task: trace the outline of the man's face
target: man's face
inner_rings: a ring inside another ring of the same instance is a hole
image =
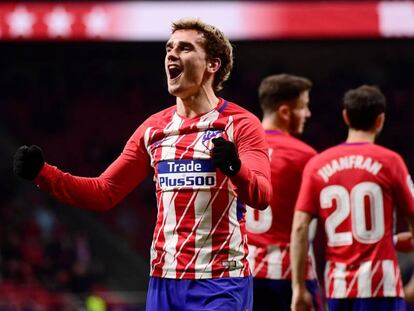
[[[208,65],[206,57],[206,53],[204,47],[204,39],[202,34],[194,30],[176,30],[171,36],[166,45],[165,70],[166,70],[168,89],[169,93],[180,98],[187,98],[195,94],[200,90],[201,86],[205,79],[206,70]]]
[[[304,130],[304,126],[307,120],[311,115],[309,108],[309,91],[303,91],[300,95],[292,107],[291,111],[290,128],[289,132],[294,135],[302,134]]]

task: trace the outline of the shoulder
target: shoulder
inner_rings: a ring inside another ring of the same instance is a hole
[[[246,109],[233,102],[228,101],[224,100],[228,103],[222,108],[224,109],[220,112],[225,116],[228,115],[233,117],[235,121],[244,121],[248,122],[249,121],[253,121],[256,123],[260,123],[260,121],[257,116],[256,116],[252,113]]]
[[[144,123],[151,124],[157,124],[161,122],[166,122],[170,121],[176,110],[176,106],[174,105],[173,105],[154,114],[148,117],[144,122]]]
[[[266,139],[269,145],[274,151],[275,156],[282,157],[289,162],[293,162],[297,164],[302,163],[306,163],[311,158],[317,154],[316,150],[307,144],[296,138],[287,134],[283,133],[273,133],[266,130]]]
[[[403,165],[404,167],[404,161],[400,154],[390,149],[380,145],[375,144],[367,145],[361,153],[365,156],[370,157],[375,160],[380,162],[382,165],[387,167],[391,170],[396,167]]]
[[[165,127],[171,120],[174,114],[175,110],[175,106],[172,106],[165,109],[150,116],[141,124],[138,127],[135,131],[133,135],[134,140],[135,139],[139,139],[144,136],[146,131],[151,128],[157,129],[161,129]]]
[[[391,172],[395,172],[398,175],[396,172],[401,172],[401,170],[406,170],[406,165],[404,160],[400,154],[392,150],[385,147],[379,145],[375,145],[376,149],[374,155],[375,153],[375,157],[380,159],[380,161],[384,163],[384,165],[388,167]]]
[[[310,166],[314,166],[315,167],[320,165],[334,158],[340,154],[342,149],[340,145],[336,146],[334,146],[327,149],[315,155],[308,163]]]
[[[227,102],[221,111],[219,110],[220,114],[220,118],[226,121],[228,129],[232,129],[234,139],[238,141],[241,140],[249,141],[249,145],[253,140],[260,140],[260,144],[267,144],[265,140],[265,134],[260,121],[255,115],[244,108],[232,102]]]
[[[371,147],[373,151],[373,153],[377,154],[378,156],[382,156],[387,157],[393,160],[394,159],[402,159],[400,154],[390,149],[380,145],[372,144]]]
[[[298,151],[298,152],[307,156],[313,156],[317,154],[316,150],[309,145],[297,138],[292,136],[288,136],[287,139],[289,140],[292,147],[293,148]]]
[[[383,166],[384,164],[388,167],[394,167],[404,162],[399,154],[389,149],[375,144],[359,145],[340,144],[329,148],[313,157],[311,160],[312,165],[317,166],[321,166],[336,159],[359,157],[362,159],[366,158],[370,158],[380,162]]]

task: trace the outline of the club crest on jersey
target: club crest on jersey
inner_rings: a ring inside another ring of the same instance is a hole
[[[211,139],[221,137],[224,132],[223,130],[209,129],[204,132],[202,139],[202,143],[207,149],[211,150],[213,146],[212,145]]]
[[[209,160],[198,160],[192,159],[190,160],[168,160],[159,162],[157,166],[158,176],[158,186],[163,190],[171,190],[179,188],[188,187],[195,189],[209,188],[216,186],[216,171],[213,163]]]

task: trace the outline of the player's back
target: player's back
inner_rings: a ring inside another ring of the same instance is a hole
[[[269,244],[285,245],[289,244],[291,231],[294,208],[300,186],[302,174],[304,167],[310,158],[316,154],[315,150],[303,142],[287,134],[277,131],[270,131],[266,130],[266,139],[269,145],[269,153],[271,160],[271,178],[273,190],[273,194],[271,204],[266,210],[262,211],[256,210],[249,208],[246,218],[247,226],[249,233],[249,243],[265,246]]]
[[[312,159],[307,165],[304,175],[304,184],[308,191],[301,191],[298,201],[297,209],[314,213],[320,218],[321,224],[325,229],[327,238],[326,258],[327,266],[325,271],[327,296],[332,298],[401,296],[401,284],[397,259],[392,240],[393,230],[394,205],[399,205],[398,186],[405,177],[398,173],[404,165],[400,156],[396,153],[383,147],[369,143],[345,143],[329,149]],[[308,210],[305,205],[319,206],[317,210]],[[310,185],[306,186],[309,181]]]
[[[249,259],[253,274],[257,278],[282,279],[290,279],[289,245],[295,204],[300,186],[302,173],[305,165],[311,157],[317,154],[315,150],[303,142],[287,134],[277,131],[266,131],[266,139],[269,145],[269,153],[271,160],[271,178],[273,190],[273,194],[270,206],[266,210],[260,211],[247,207],[246,220],[248,233],[249,253]],[[314,278],[313,270],[309,258],[308,278]]]

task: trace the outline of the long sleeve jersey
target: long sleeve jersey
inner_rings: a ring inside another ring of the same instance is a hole
[[[262,210],[269,204],[271,196],[270,167],[265,137],[259,121],[256,117],[236,104],[220,99],[218,106],[209,112],[192,118],[184,118],[177,113],[175,106],[166,109],[148,118],[135,132],[129,140],[120,156],[97,178],[89,178],[74,176],[46,163],[35,180],[41,189],[49,192],[62,202],[79,207],[97,210],[106,210],[114,206],[132,190],[153,170],[158,208],[158,214],[151,249],[151,276],[180,279],[197,279],[246,276],[250,274],[246,257],[248,253],[244,214],[246,204]],[[242,164],[239,172],[233,177],[229,178],[216,169],[211,160],[212,138],[222,137],[235,143]]]

